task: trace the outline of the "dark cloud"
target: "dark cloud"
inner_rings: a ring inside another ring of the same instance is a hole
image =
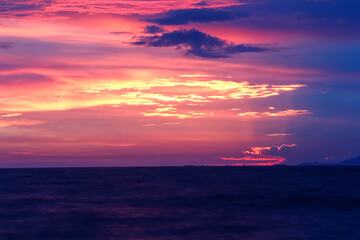
[[[15,2],[9,2],[8,1],[0,3],[0,12],[7,12],[26,11],[39,10],[43,9],[44,6],[40,4],[19,4]]]
[[[259,52],[266,51],[266,49],[249,45],[241,44],[237,45],[229,43],[224,40],[218,38],[199,31],[195,29],[186,30],[185,29],[174,31],[172,32],[164,33],[160,36],[143,36],[138,38],[133,44],[137,45],[141,45],[155,47],[165,47],[176,46],[180,48],[185,46],[187,50],[186,53],[191,54],[201,57],[208,58],[218,58],[227,57],[231,54],[235,53],[254,52]]]
[[[26,17],[31,15],[35,12],[40,12],[44,10],[46,6],[48,6],[53,3],[53,0],[40,0],[42,1],[34,0],[3,0],[1,1],[0,2],[0,16],[9,16],[22,17]]]
[[[296,145],[287,145],[285,144],[278,147],[272,147],[268,150],[266,149],[262,151],[262,154],[273,156],[286,156],[291,153],[295,151],[293,150],[297,150],[296,147]]]
[[[0,49],[7,49],[11,48],[14,44],[13,42],[0,42]]]
[[[150,26],[146,26],[144,30],[144,33],[148,33],[152,34],[165,32],[163,31],[165,30],[161,27],[154,25],[148,25]]]
[[[205,8],[199,9],[186,9],[172,10],[168,11],[165,15],[158,18],[152,19],[147,19],[146,21],[154,23],[161,25],[184,25],[190,22],[198,22],[202,23],[216,21],[226,21],[249,16],[248,14],[239,12],[220,10],[221,9]]]

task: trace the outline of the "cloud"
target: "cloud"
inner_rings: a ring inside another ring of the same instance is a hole
[[[31,15],[36,12],[39,12],[45,10],[45,7],[49,5],[51,2],[51,0],[47,0],[39,2],[40,1],[25,1],[15,0],[11,1],[7,0],[4,0],[0,2],[0,16],[6,16],[25,17]]]
[[[279,137],[286,136],[290,136],[293,134],[281,133],[276,133],[274,134],[268,134],[265,136],[272,137]]]
[[[179,113],[177,108],[172,105],[170,105],[163,107],[159,107],[154,110],[149,111],[140,113],[141,114],[145,116],[152,117],[173,117],[181,119],[190,118],[198,118],[206,116],[206,113],[196,112],[192,111],[188,111],[180,113]]]
[[[280,146],[276,146],[262,150],[261,153],[261,154],[273,156],[282,155],[287,155],[287,153],[291,152],[293,148],[298,147],[294,144],[284,144]]]
[[[296,110],[290,109],[288,110],[276,112],[267,112],[261,113],[265,116],[273,117],[290,116],[295,116],[307,114],[312,114],[307,110]]]
[[[154,25],[149,25],[145,27],[144,32],[145,33],[153,34],[160,33],[164,32],[164,29],[161,27]]]
[[[0,42],[0,49],[9,49],[13,47],[14,43],[12,42]]]
[[[10,113],[6,114],[0,115],[0,120],[2,118],[6,118],[15,117],[22,116],[22,114],[20,113]]]
[[[288,110],[276,112],[247,112],[239,113],[238,116],[246,118],[255,118],[272,117],[278,117],[295,116],[308,114],[312,114],[307,110],[296,110],[290,109]]]
[[[187,29],[183,29],[171,32],[164,33],[160,36],[142,36],[138,38],[136,42],[133,42],[134,45],[141,45],[155,47],[166,47],[175,46],[180,48],[185,46],[186,50],[186,54],[192,54],[196,56],[207,58],[218,58],[227,57],[231,54],[237,53],[254,52],[261,52],[266,51],[266,49],[249,45],[241,44],[237,45],[207,34],[195,29],[185,30]]]
[[[293,150],[293,148],[298,147],[294,144],[284,144],[280,146],[266,147],[252,147],[250,151],[242,151],[242,156],[238,157],[220,157],[221,160],[232,161],[239,162],[232,165],[239,165],[262,166],[269,166],[278,164],[282,163],[287,160],[282,156]]]
[[[16,3],[2,2],[4,3],[0,3],[0,8],[1,6],[0,12],[20,11],[26,11],[39,10],[43,9],[43,5],[37,4],[18,4],[15,2]]]
[[[10,74],[0,75],[0,85],[12,85],[23,84],[34,83],[47,82],[52,81],[52,78],[49,77],[44,75],[32,73],[17,73],[15,74]]]
[[[19,126],[29,126],[40,125],[44,123],[41,121],[25,120],[18,120],[16,121],[0,121],[0,128],[6,127]]]
[[[93,15],[94,14],[102,14],[106,13],[113,14],[128,15],[132,14],[139,15],[150,15],[157,14],[168,11],[172,9],[188,9],[205,6],[215,8],[232,6],[240,4],[235,0],[225,0],[221,1],[217,0],[207,0],[206,3],[200,3],[195,0],[168,0],[166,1],[162,0],[140,1],[118,0],[104,0],[100,1],[82,0],[0,0],[0,15],[5,16],[13,16],[17,17],[33,15],[40,16],[47,16],[60,15],[69,13],[80,14],[84,13]]]
[[[239,12],[229,11],[222,10],[213,8],[204,8],[198,9],[183,9],[171,10],[166,13],[163,17],[152,19],[146,19],[146,21],[162,25],[184,25],[190,22],[196,22],[203,23],[217,21],[226,21],[249,16],[249,14]]]
[[[250,99],[260,99],[281,95],[287,92],[292,92],[306,86],[301,84],[281,85],[257,84],[251,84],[247,82],[240,82],[226,78],[225,80],[212,80],[220,78],[219,76],[203,75],[181,75],[181,77],[175,77],[158,79],[126,80],[119,82],[109,82],[106,84],[100,81],[83,87],[71,86],[66,89],[61,81],[55,80],[46,85],[46,78],[42,79],[32,78],[28,79],[20,78],[9,79],[9,75],[0,75],[0,86],[5,94],[0,104],[3,111],[13,112],[30,111],[64,110],[76,108],[85,108],[105,105],[114,106],[112,105],[145,106],[138,113],[149,116],[161,115],[165,114],[160,107],[171,104],[177,108],[175,112],[167,111],[166,115],[180,116],[180,114],[195,118],[203,117],[199,113],[207,113],[207,116],[213,116],[211,113],[203,109],[194,108],[188,109],[185,105],[197,105],[223,102],[229,100],[228,103],[233,104],[231,100]],[[236,112],[231,111],[219,112],[220,116],[224,114],[228,117],[237,118]],[[36,91],[43,82],[45,86],[42,90]],[[21,88],[14,88],[14,86],[21,86]],[[58,100],[61,95],[61,101]],[[228,109],[228,105],[224,109]]]

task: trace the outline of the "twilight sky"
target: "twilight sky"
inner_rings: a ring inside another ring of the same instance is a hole
[[[269,165],[285,163],[290,165],[314,161],[329,163],[360,155],[360,27],[359,0],[166,0],[1,0],[0,8],[0,167],[85,166],[132,166],[217,165]]]

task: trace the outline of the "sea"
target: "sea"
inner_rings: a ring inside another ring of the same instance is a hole
[[[237,167],[226,166],[222,167],[186,166],[184,167],[152,167],[78,168],[8,169],[0,169],[0,240],[163,240],[167,239],[212,240],[238,239],[251,240],[295,240],[299,239],[330,240],[360,240],[360,167],[319,166]]]

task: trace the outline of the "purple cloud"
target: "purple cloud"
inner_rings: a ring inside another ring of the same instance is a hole
[[[13,47],[14,43],[12,42],[0,42],[0,49],[11,49],[9,48]]]
[[[208,58],[220,58],[227,57],[231,54],[237,53],[254,52],[261,52],[266,51],[266,49],[249,45],[241,44],[237,45],[233,44],[221,39],[207,34],[202,32],[195,29],[186,30],[185,28],[181,30],[174,31],[172,32],[164,33],[160,36],[142,36],[137,39],[138,40],[132,44],[141,45],[155,47],[165,47],[176,46],[180,47],[185,46],[187,49],[186,54],[190,54],[201,57]]]

